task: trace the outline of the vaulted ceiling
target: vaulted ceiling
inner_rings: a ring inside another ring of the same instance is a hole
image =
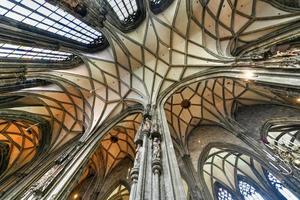
[[[2,101],[1,108],[13,113],[17,112],[45,120],[49,123],[51,139],[46,151],[50,152],[81,136],[88,137],[107,120],[116,115],[130,106],[138,104],[157,103],[158,97],[166,91],[169,87],[198,73],[213,69],[237,66],[255,66],[250,58],[252,51],[263,52],[278,41],[283,42],[289,37],[299,37],[300,10],[285,6],[275,1],[255,0],[209,0],[206,4],[199,0],[174,0],[167,9],[159,14],[154,14],[146,2],[144,6],[146,12],[144,20],[134,30],[124,33],[110,21],[103,21],[103,28],[96,23],[89,23],[83,18],[86,23],[94,25],[95,29],[105,36],[109,44],[105,49],[88,53],[71,45],[70,41],[59,43],[58,40],[52,41],[50,35],[43,35],[42,40],[27,39],[23,41],[9,39],[1,33],[0,40],[15,44],[28,46],[33,45],[41,48],[71,53],[81,58],[81,62],[76,65],[56,65],[50,62],[44,62],[32,65],[25,61],[21,68],[19,63],[10,63],[6,60],[1,58],[0,62],[5,68],[3,75],[7,80],[0,88],[4,88],[8,85],[18,84],[22,81],[45,80],[46,84],[27,88],[19,87],[1,92]],[[223,115],[230,115],[230,111],[234,101],[239,101],[246,104],[253,103],[253,99],[260,101],[279,101],[283,100],[261,86],[233,79],[219,78],[196,83],[177,91],[166,103],[167,116],[174,130],[174,138],[187,135],[190,130],[189,126],[193,126],[201,122],[210,121],[221,123]],[[21,152],[16,153],[9,160],[15,160],[25,153],[25,141],[30,141],[32,152],[27,159],[34,157],[36,149],[40,144],[35,138],[44,137],[40,127],[41,122],[8,121],[4,119],[0,140]],[[133,133],[136,129],[136,124],[140,122],[140,115],[136,117],[131,128],[115,128],[106,135],[101,143],[103,156],[105,155],[107,173],[125,154],[132,158],[134,154],[133,149]],[[179,108],[183,98],[191,101],[191,107],[186,109]],[[34,134],[27,136],[23,129],[33,124]],[[11,139],[7,142],[10,135],[16,135],[25,139],[18,139],[18,145]],[[21,28],[10,29],[0,19],[0,26],[19,33]],[[112,145],[110,138],[115,135],[122,139]],[[283,67],[276,62],[259,67]],[[292,58],[285,62],[295,63]],[[296,67],[294,63],[285,68]],[[288,54],[288,58],[298,56]],[[196,114],[194,108],[201,111]],[[15,127],[8,131],[6,127]],[[36,38],[41,37],[35,33]]]

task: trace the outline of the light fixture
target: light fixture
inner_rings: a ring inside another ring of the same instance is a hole
[[[75,199],[77,199],[79,197],[78,193],[75,193],[73,197]]]
[[[296,100],[299,104],[300,102],[300,98],[299,96]]]

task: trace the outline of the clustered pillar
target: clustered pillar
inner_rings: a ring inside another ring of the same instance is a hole
[[[135,141],[136,145],[136,155],[133,167],[131,171],[132,186],[130,196],[130,200],[136,200],[145,199],[145,197],[153,197],[150,199],[160,199],[160,176],[162,168],[161,165],[161,148],[160,144],[161,140],[161,135],[159,131],[159,124],[157,123],[156,116],[152,116],[150,113],[150,109],[148,106],[147,112],[144,113],[144,117],[143,121],[139,130]]]

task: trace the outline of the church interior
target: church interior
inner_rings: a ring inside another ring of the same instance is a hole
[[[216,200],[300,200],[300,0],[0,0],[0,199],[7,200]]]

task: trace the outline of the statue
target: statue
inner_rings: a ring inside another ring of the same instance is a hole
[[[134,168],[139,168],[141,158],[142,148],[140,144],[139,143],[136,149],[136,154],[134,164]]]
[[[151,120],[147,118],[146,118],[144,122],[142,127],[142,131],[150,131],[151,127]]]
[[[152,154],[153,160],[160,160],[160,141],[158,137],[154,137],[153,141],[152,150]]]
[[[154,133],[160,132],[159,131],[159,127],[158,123],[153,123],[152,125],[151,132]]]

